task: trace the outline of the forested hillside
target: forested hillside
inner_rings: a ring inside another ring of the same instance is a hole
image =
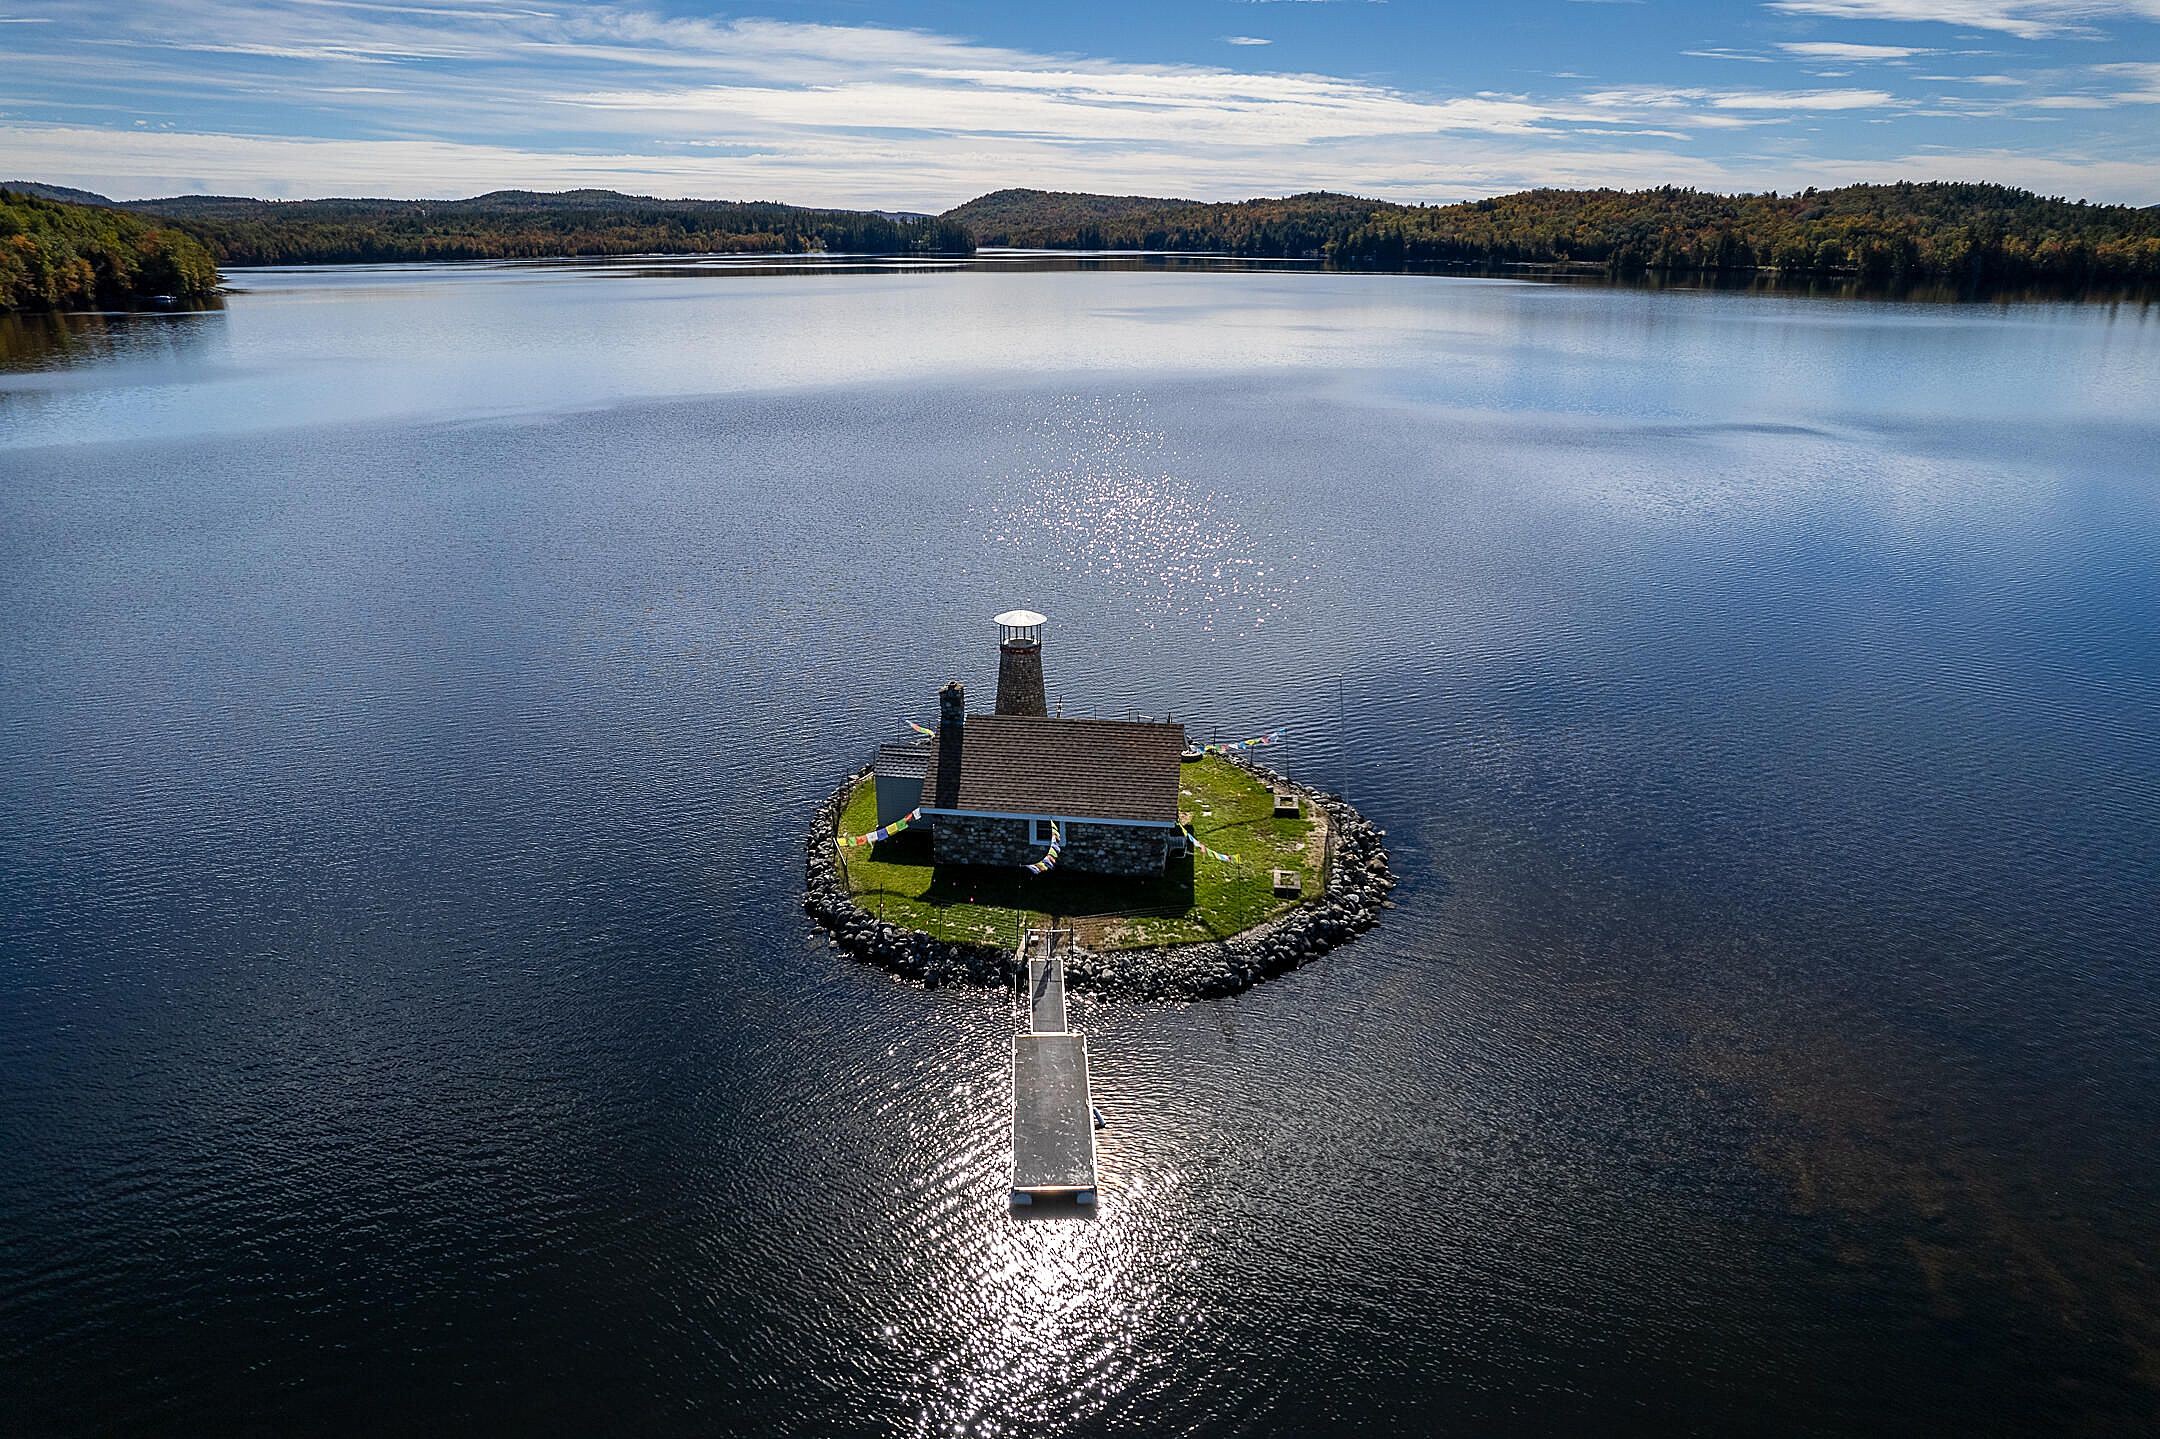
[[[1145,217],[1196,207],[1196,202],[1171,198],[1101,195],[1014,188],[988,193],[946,212],[941,218],[966,226],[980,244],[1072,248],[1083,230],[1092,229],[1121,236],[1139,233],[1130,224]]]
[[[970,228],[982,243],[1068,248],[1173,248],[1272,256],[1318,255],[1340,264],[1385,267],[1406,264],[1582,264],[1615,273],[1773,269],[1794,274],[1846,274],[1881,280],[1933,280],[1972,285],[2030,282],[2145,281],[2160,279],[2160,211],[2052,199],[2002,186],[1944,182],[1733,196],[1674,188],[1630,192],[1541,190],[1446,206],[1404,206],[1323,193],[1224,205],[1006,190],[969,202],[942,217]]]
[[[1850,187],[1785,195],[1724,196],[1673,187],[1640,192],[1539,190],[1454,206],[1381,210],[1330,253],[1340,261],[1386,265],[1414,262],[1587,262],[1624,275],[1650,270],[1774,270],[1797,273],[1852,273],[1868,279],[1924,279],[1973,284],[2160,279],[2160,216],[2146,210],[2064,201],[1992,184],[1930,183]]]
[[[1616,274],[1754,271],[1948,283],[1971,289],[2019,283],[2160,282],[2160,210],[2072,202],[1987,184],[1921,183],[1729,196],[1686,189],[1535,191],[1446,206],[1405,206],[1323,192],[1231,203],[999,190],[934,218],[800,208],[778,204],[644,199],[606,191],[500,192],[460,201],[326,200],[283,202],[200,196],[85,207],[10,193],[0,225],[0,303],[12,308],[131,303],[156,294],[197,299],[216,287],[213,259],[237,265],[706,253],[970,254],[977,242],[1051,248],[1198,250],[1257,257],[1317,257],[1342,266],[1574,264]]]
[[[643,254],[852,252],[885,254],[973,252],[965,230],[934,217],[898,219],[867,212],[804,209],[780,204],[655,199],[589,190],[552,194],[509,190],[456,201],[337,199],[281,202],[228,197],[188,197],[132,202],[126,208],[165,217],[200,237],[224,263],[239,265],[484,259]]]
[[[64,203],[0,189],[0,311],[124,307],[167,298],[188,303],[203,301],[215,292],[219,279],[215,263],[199,242],[179,230],[113,209]]]
[[[1211,250],[1254,256],[1319,255],[1338,245],[1377,212],[1391,207],[1380,202],[1325,192],[1231,203],[1102,196],[1028,190],[1005,190],[986,195],[947,212],[941,218],[966,227],[980,244],[1049,248]]]

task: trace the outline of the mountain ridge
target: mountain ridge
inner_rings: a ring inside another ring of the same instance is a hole
[[[463,198],[263,200],[240,196],[185,195],[135,201],[43,200],[141,217],[194,237],[225,265],[253,265],[717,253],[969,254],[980,243],[1046,249],[1202,251],[1260,258],[1309,258],[1344,267],[1569,267],[1615,275],[1747,272],[1947,283],[1973,292],[2000,284],[2160,283],[2160,208],[2098,205],[1980,182],[1902,182],[1730,195],[1687,188],[1534,190],[1445,205],[1403,204],[1324,190],[1225,202],[1014,187],[992,191],[936,215],[807,207],[770,201],[672,200],[593,188],[559,192],[506,189]],[[90,191],[11,181],[15,194],[93,196]]]

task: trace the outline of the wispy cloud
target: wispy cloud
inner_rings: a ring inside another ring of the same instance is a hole
[[[2129,82],[2135,88],[2116,92],[2114,98],[2122,103],[2160,104],[2160,62],[2119,62],[2102,64],[2095,67],[2097,73],[2115,83]]]
[[[1584,97],[1593,103],[1621,107],[1644,107],[1667,110],[1706,106],[1713,110],[1792,111],[1839,111],[1893,107],[1906,103],[1891,93],[1877,89],[1838,89],[1799,91],[1720,90],[1707,88],[1630,86],[1598,91]]]
[[[1925,175],[1936,178],[1984,181],[2027,188],[2044,193],[2079,196],[2114,195],[2128,198],[2151,193],[2151,171],[2144,164],[2107,155],[2061,151],[2045,154],[1999,149],[1946,149],[1917,151],[1882,161],[1818,158],[1796,159],[1790,168],[1807,183],[1822,185],[1875,182],[1906,176]]]
[[[1772,57],[1758,53],[1720,47],[1705,47],[1683,50],[1682,54],[1689,57],[1727,61],[1766,64],[1775,63]]]
[[[2029,39],[2082,31],[2094,20],[2111,16],[2160,19],[2160,0],[1769,0],[1768,8],[1779,12],[1843,19],[1941,23],[1993,31]]]
[[[1225,63],[1147,63],[1038,50],[904,27],[664,14],[633,0],[560,5],[382,0],[32,0],[53,9],[35,47],[7,47],[10,126],[0,133],[0,168],[129,196],[199,189],[288,195],[338,193],[451,194],[502,186],[594,185],[665,193],[929,209],[1008,183],[1222,198],[1325,187],[1407,199],[1454,199],[1532,185],[1679,183],[1740,190],[1789,182],[1827,149],[1883,178],[1928,178],[1917,142],[1941,137],[1940,116],[1978,113],[1968,98],[1946,98],[1894,63],[1930,52],[1924,47],[1799,40],[1766,51],[1699,45],[1690,72],[1713,83],[1623,84],[1552,72],[1518,89],[1422,90],[1363,76],[1235,66],[1274,56],[1249,35],[1199,41]],[[2069,155],[2088,105],[2160,88],[2134,65],[2102,78],[2053,65],[2045,89],[2068,104],[1993,105],[2000,127],[2060,119],[2049,153]],[[2078,170],[2110,185],[2135,170],[2148,178],[2124,198],[2160,192],[2160,146],[2114,141],[2110,164]],[[1798,78],[1809,60],[1870,63],[1869,83],[1747,87],[1741,79]],[[179,121],[170,133],[137,134],[136,120]],[[1624,56],[1599,72],[1626,78]]]
[[[1235,46],[1266,46],[1273,43],[1270,39],[1245,35],[1232,35],[1224,37],[1225,43]]]
[[[1940,53],[1932,49],[1916,47],[1838,42],[1781,42],[1778,48],[1789,54],[1810,58],[1840,61],[1860,61],[1893,60]]]

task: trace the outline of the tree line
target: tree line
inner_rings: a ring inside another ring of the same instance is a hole
[[[1641,192],[1536,190],[1460,205],[1378,211],[1332,251],[1339,261],[1386,266],[1408,263],[1574,263],[1626,276],[1653,271],[1738,271],[1765,269],[1798,274],[1847,274],[1874,281],[1930,280],[1976,287],[2010,283],[2160,280],[2160,212],[2050,198],[1993,184],[1932,182],[1730,196],[1670,187]]]
[[[1456,205],[1406,206],[1325,193],[1225,204],[1015,190],[996,192],[946,213],[985,243],[1057,248],[1181,248],[1254,256],[1315,257],[1348,266],[1571,264],[1622,276],[1652,272],[1772,271],[1803,275],[1847,275],[1877,281],[1932,280],[1976,288],[2001,284],[2160,281],[2160,211],[2065,200],[1990,184],[1931,182],[1730,196],[1674,187],[1645,190],[1536,190]]]
[[[158,215],[198,236],[224,264],[245,265],[434,261],[654,254],[796,254],[820,251],[889,255],[973,253],[973,241],[963,228],[934,217],[898,217],[869,212],[806,209],[767,202],[663,201],[596,190],[552,194],[506,191],[458,201],[316,200],[283,202],[223,197],[188,197],[132,203],[129,208]]]
[[[0,311],[123,308],[167,299],[191,305],[213,296],[220,279],[213,258],[195,238],[174,228],[110,208],[61,203],[0,188]]]
[[[192,304],[215,292],[217,266],[720,253],[970,254],[981,243],[1063,249],[1201,250],[1256,257],[1313,257],[1346,267],[1573,265],[1624,277],[1646,273],[1749,272],[1949,283],[1968,289],[2028,283],[2160,282],[2160,210],[2075,202],[1996,185],[1933,182],[1729,196],[1676,187],[1647,190],[1535,190],[1455,205],[1407,206],[1325,192],[1231,203],[1018,190],[995,191],[937,217],[810,209],[765,202],[665,201],[592,190],[553,194],[509,190],[460,201],[321,200],[285,202],[202,196],[101,205],[73,204],[0,189],[0,309],[124,306],[166,296]]]

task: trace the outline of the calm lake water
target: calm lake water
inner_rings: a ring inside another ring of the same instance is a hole
[[[2127,305],[1908,305],[1274,270],[676,265],[253,272],[221,313],[8,323],[0,348],[0,1429],[69,1433],[2137,1433],[2160,1418],[2160,310]],[[1346,949],[1234,1000],[1178,1006],[1079,1004],[1107,1117],[1101,1216],[1016,1222],[1005,1206],[1008,998],[912,989],[829,951],[796,911],[806,812],[948,677],[993,682],[996,610],[1045,609],[1050,687],[1069,712],[1175,711],[1226,735],[1285,725],[1284,768],[1348,793],[1391,832],[1401,907]]]

